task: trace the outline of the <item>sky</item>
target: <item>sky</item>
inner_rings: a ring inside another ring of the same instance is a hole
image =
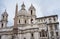
[[[47,16],[52,15],[58,15],[58,20],[60,23],[60,0],[0,0],[0,18],[1,20],[1,15],[5,10],[5,8],[9,16],[8,17],[8,25],[11,26],[12,26],[14,22],[13,23],[15,12],[16,3],[18,3],[18,8],[20,11],[22,3],[24,2],[24,4],[25,4],[27,11],[32,3],[33,5],[36,9],[36,13],[37,17]],[[60,25],[60,24],[59,23],[59,25]]]

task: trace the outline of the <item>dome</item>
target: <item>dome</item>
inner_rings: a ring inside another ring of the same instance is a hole
[[[18,14],[19,15],[27,15],[28,14],[26,10],[20,10]]]
[[[21,10],[19,10],[18,15],[21,15],[28,16],[27,10],[25,8],[24,2],[21,6]]]

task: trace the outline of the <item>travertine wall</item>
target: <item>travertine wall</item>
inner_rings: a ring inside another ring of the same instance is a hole
[[[2,34],[1,39],[12,39],[12,35],[3,35]]]

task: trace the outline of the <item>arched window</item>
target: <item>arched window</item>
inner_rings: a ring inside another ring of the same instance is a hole
[[[31,9],[31,16],[33,12]]]
[[[4,20],[4,15],[3,18]]]
[[[19,22],[20,24],[20,19]]]
[[[3,27],[3,22],[2,24],[2,29]]]
[[[43,30],[42,33],[42,37],[45,37],[44,32]]]
[[[31,33],[31,39],[34,39],[34,35],[35,34]]]
[[[33,23],[33,19],[31,19],[31,23]]]
[[[26,39],[25,37],[24,39]]]
[[[33,37],[33,33],[31,33],[32,38]]]
[[[26,19],[25,22],[26,24]]]

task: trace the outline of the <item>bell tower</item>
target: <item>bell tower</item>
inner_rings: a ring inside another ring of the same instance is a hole
[[[30,22],[32,24],[36,23],[35,22],[36,15],[36,11],[35,7],[31,4],[30,8],[29,9],[30,17],[31,15]]]
[[[35,16],[36,16],[36,11],[35,7],[31,4],[30,8],[29,9],[30,15]]]
[[[5,9],[4,13],[2,15],[1,26],[1,28],[7,27],[8,19],[8,15],[6,9]]]

